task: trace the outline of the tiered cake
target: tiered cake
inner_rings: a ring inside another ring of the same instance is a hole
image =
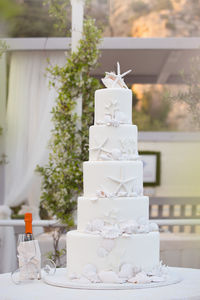
[[[159,236],[157,224],[149,223],[149,198],[143,195],[143,165],[138,155],[137,146],[137,126],[132,125],[132,91],[127,88],[122,78],[125,74],[120,75],[120,70],[118,64],[118,73],[107,73],[103,81],[108,88],[97,90],[95,94],[95,125],[90,127],[89,146],[89,161],[83,163],[84,196],[78,199],[78,229],[67,233],[67,274],[70,279],[86,283],[95,283],[100,282],[111,283],[138,282],[138,274],[144,278],[155,275],[159,267]]]

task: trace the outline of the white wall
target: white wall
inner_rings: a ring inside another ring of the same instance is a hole
[[[154,142],[150,141],[139,141],[139,150],[160,151],[161,153],[161,185],[155,188],[154,192],[155,192],[154,196],[159,197],[200,197],[200,141],[191,142],[191,141],[182,141],[176,142],[166,141],[158,141]]]

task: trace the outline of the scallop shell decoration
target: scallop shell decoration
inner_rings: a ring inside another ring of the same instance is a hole
[[[125,263],[127,264],[124,264],[121,266],[119,274],[118,274],[120,278],[131,279],[129,278],[133,277],[134,273],[133,270],[133,266],[131,264]]]
[[[117,74],[114,72],[106,72],[106,74],[102,81],[105,86],[105,87],[110,88],[128,88],[124,81],[123,77],[132,71],[130,70],[129,70],[120,75],[120,65],[118,61],[117,63]]]
[[[95,283],[100,282],[99,277],[98,279],[97,271],[95,266],[91,264],[88,264],[84,266],[82,273],[83,276],[91,282]]]
[[[116,273],[112,271],[101,271],[98,273],[99,279],[100,277],[101,282],[106,283],[123,283],[126,281],[123,279],[118,277]]]

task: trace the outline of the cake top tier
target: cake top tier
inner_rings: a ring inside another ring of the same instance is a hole
[[[116,88],[108,88],[104,89],[100,89],[95,92],[95,125],[105,125],[118,127],[121,124],[132,124],[132,92],[130,89]]]
[[[126,85],[122,78],[132,70],[129,70],[122,74],[120,74],[120,66],[117,62],[117,74],[114,72],[106,72],[106,76],[102,80],[104,84],[107,88],[102,89],[95,91],[95,125],[105,125],[118,127],[121,124],[132,124],[132,92]]]

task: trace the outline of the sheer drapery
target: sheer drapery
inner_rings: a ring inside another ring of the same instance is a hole
[[[8,158],[8,163],[5,168],[5,193],[4,204],[8,206],[15,206],[25,201],[32,207],[35,208],[36,213],[34,218],[38,217],[38,209],[40,197],[40,177],[34,171],[37,164],[43,165],[47,161],[48,155],[48,151],[47,147],[52,126],[50,113],[56,97],[56,93],[54,89],[49,89],[48,83],[49,78],[45,77],[47,64],[47,56],[53,64],[63,65],[65,58],[64,53],[60,51],[53,51],[49,52],[41,51],[22,51],[20,52],[13,52],[11,56],[10,67],[8,100],[6,116],[6,154]],[[4,258],[8,263],[11,256],[15,255],[15,249],[12,249],[12,253],[4,251]],[[14,239],[14,232],[5,238],[10,240],[10,242],[7,241],[7,249]],[[9,266],[5,271],[10,271],[13,266]],[[5,240],[1,234],[1,242],[5,243]]]

